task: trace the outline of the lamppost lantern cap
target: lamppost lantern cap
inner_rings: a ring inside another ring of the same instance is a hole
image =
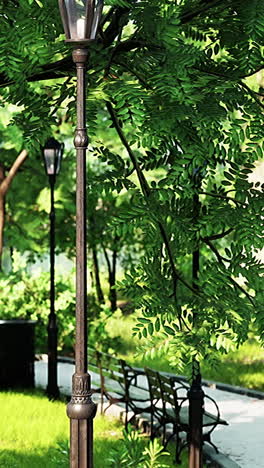
[[[103,0],[58,0],[59,4],[60,12],[66,38],[66,42],[69,42],[79,44],[85,44],[95,39],[101,17],[103,6]]]
[[[53,138],[49,138],[42,149],[43,156],[45,165],[45,169],[48,176],[54,176],[58,174],[60,170],[61,162],[62,157],[64,148],[64,143],[59,142]]]

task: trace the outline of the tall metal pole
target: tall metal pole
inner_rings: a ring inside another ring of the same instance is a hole
[[[77,71],[77,127],[75,135],[74,144],[76,149],[77,163],[76,194],[76,335],[75,358],[75,372],[72,378],[72,394],[70,403],[67,406],[67,413],[70,419],[70,464],[71,468],[93,468],[93,421],[96,411],[96,405],[91,401],[90,380],[90,376],[87,372],[87,270],[86,247],[86,151],[88,144],[86,125],[85,84],[85,74],[88,52],[86,48],[79,47],[73,50],[73,60],[76,65]]]
[[[57,338],[58,330],[55,309],[55,280],[54,276],[55,266],[55,216],[54,197],[55,175],[49,176],[51,198],[50,221],[50,312],[48,322],[48,375],[47,394],[50,399],[57,399],[59,396],[59,389],[57,383]]]
[[[202,444],[203,439],[202,430],[204,407],[204,393],[202,389],[201,382],[201,376],[198,362],[198,365],[197,372],[193,374],[192,379],[192,383],[190,389],[188,393],[189,403],[189,423],[190,427],[189,442],[189,468],[202,468],[203,464],[203,457]],[[195,361],[194,363],[194,370],[195,368]]]
[[[202,389],[200,367],[199,363],[195,359],[193,362],[193,368],[192,383],[188,393],[189,403],[189,425],[190,429],[189,440],[189,468],[202,468],[203,464],[203,452],[202,448],[203,442],[203,424],[204,402],[204,393]],[[198,290],[197,281],[199,276],[200,260],[200,254],[199,247],[197,247],[192,256],[192,268],[193,288]],[[196,192],[193,197],[193,221],[196,222],[199,215],[200,207],[199,196]],[[194,314],[193,321],[194,326],[197,319],[197,315]],[[197,181],[195,185],[197,186]]]

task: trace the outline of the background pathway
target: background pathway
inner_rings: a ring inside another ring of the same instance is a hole
[[[264,468],[264,443],[263,439],[264,427],[264,400],[254,398],[212,388],[204,387],[205,393],[214,398],[219,406],[221,417],[229,422],[229,426],[218,426],[214,431],[212,435],[212,440],[223,454],[228,456],[242,468]],[[60,391],[65,394],[70,395],[71,391],[71,380],[74,369],[73,364],[63,363],[58,363],[58,379]],[[47,363],[44,360],[35,362],[35,385],[45,388],[47,384]],[[95,385],[99,383],[99,376],[91,372],[92,383]],[[207,411],[214,411],[212,403],[205,401]]]

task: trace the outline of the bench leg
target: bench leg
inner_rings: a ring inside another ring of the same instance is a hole
[[[154,420],[153,411],[151,411],[151,421],[150,434],[150,438],[152,442],[154,439]]]
[[[164,424],[163,427],[163,432],[162,441],[162,445],[165,446],[166,438],[166,424]]]
[[[181,445],[180,447],[181,440],[179,435],[179,431],[177,427],[175,427],[174,430],[176,430],[176,447],[175,460],[176,464],[181,464],[180,454],[181,452]]]
[[[128,413],[129,409],[128,402],[126,402],[125,409],[125,431],[128,432]]]

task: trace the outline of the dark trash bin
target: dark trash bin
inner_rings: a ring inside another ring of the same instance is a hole
[[[34,341],[35,321],[19,320],[0,320],[0,388],[34,388],[34,354],[35,356]]]

